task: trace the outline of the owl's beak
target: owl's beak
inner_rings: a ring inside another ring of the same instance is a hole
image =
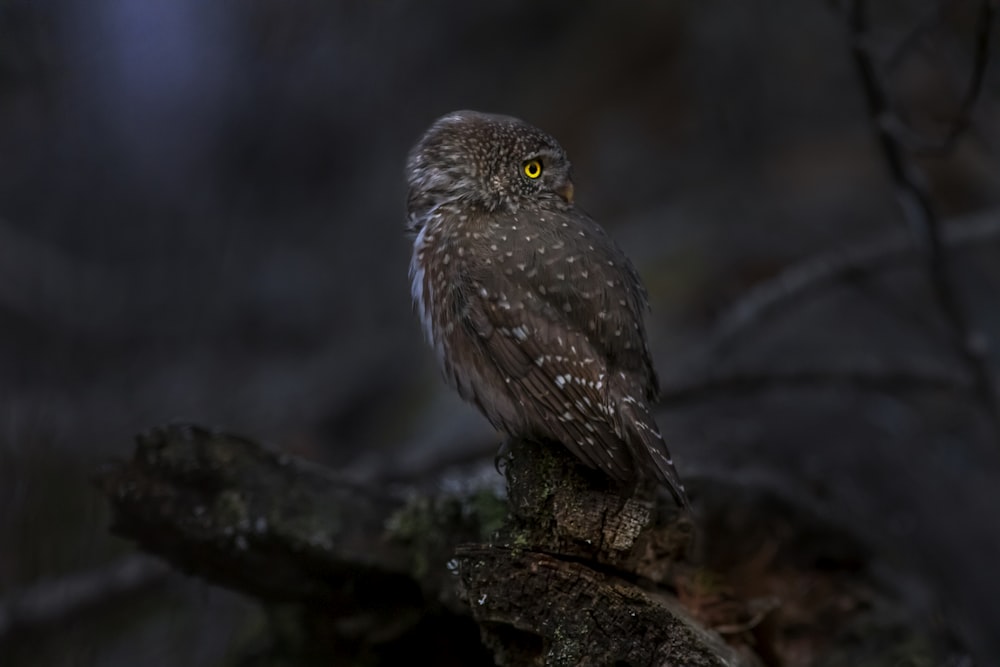
[[[572,204],[574,197],[574,187],[571,181],[566,180],[563,184],[556,188],[555,192],[568,203]]]

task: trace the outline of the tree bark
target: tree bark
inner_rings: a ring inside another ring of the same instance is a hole
[[[486,485],[451,494],[411,487],[365,487],[318,466],[267,449],[249,439],[178,424],[140,435],[133,459],[106,466],[96,479],[113,506],[113,531],[180,570],[256,598],[265,605],[272,623],[273,644],[241,664],[408,664],[415,656],[432,665],[674,665],[697,666],[805,665],[837,648],[840,634],[863,631],[863,656],[885,655],[885,665],[898,658],[897,647],[930,635],[900,611],[906,604],[872,592],[864,548],[840,528],[798,506],[759,490],[705,482],[694,496],[698,518],[682,514],[667,494],[654,488],[616,489],[603,476],[582,466],[561,446],[514,440],[504,461],[508,494]],[[875,624],[860,611],[882,609]]]

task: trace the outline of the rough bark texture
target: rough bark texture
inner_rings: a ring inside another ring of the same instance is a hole
[[[493,544],[458,547],[459,568],[472,613],[482,629],[484,643],[492,649],[498,665],[736,665],[749,664],[712,633],[706,632],[682,609],[673,596],[654,586],[668,578],[688,543],[691,527],[688,517],[678,518],[668,499],[657,505],[652,489],[637,489],[634,497],[620,496],[602,475],[586,469],[556,446],[514,441],[505,465],[510,491],[510,518]]]
[[[741,493],[723,485],[703,484],[697,518],[680,514],[668,496],[647,488],[616,490],[557,446],[514,441],[505,462],[510,501],[485,487],[453,495],[410,488],[363,488],[326,470],[268,450],[249,440],[190,426],[168,426],[140,436],[133,460],[108,466],[97,478],[115,510],[113,530],[184,571],[258,598],[269,612],[272,640],[244,658],[241,664],[403,664],[419,654],[424,665],[683,665],[697,666],[855,664],[861,651],[871,665],[936,654],[930,640],[914,643],[921,631],[891,598],[874,592],[863,566],[864,548],[818,517],[752,490]],[[844,642],[864,632],[861,648]]]
[[[114,508],[113,531],[171,562],[177,569],[259,598],[270,610],[275,643],[263,653],[263,665],[282,659],[329,664],[330,658],[380,661],[388,665],[414,642],[433,647],[436,638],[452,647],[441,657],[427,656],[445,665],[454,653],[455,665],[484,656],[464,607],[455,597],[455,585],[444,566],[458,542],[479,538],[478,527],[489,524],[472,506],[463,509],[455,498],[409,498],[405,489],[364,489],[321,468],[266,449],[247,439],[210,431],[194,426],[180,425],[154,429],[140,436],[133,460],[107,467],[97,479]]]
[[[499,665],[687,665],[701,667],[750,664],[739,657],[716,636],[700,628],[671,595],[651,593],[615,575],[600,572],[584,564],[542,553],[513,551],[498,547],[460,548],[462,578],[468,590],[473,614],[482,627],[484,642],[493,650]]]

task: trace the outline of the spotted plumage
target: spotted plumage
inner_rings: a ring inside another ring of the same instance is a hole
[[[570,164],[561,146],[547,134],[515,118],[461,110],[437,120],[412,150],[408,163],[408,230],[415,236],[410,270],[413,297],[426,335],[450,384],[479,408],[495,427],[513,436],[559,441],[588,466],[601,470],[620,483],[651,477],[666,485],[680,504],[687,505],[684,491],[648,406],[657,396],[657,381],[648,350],[643,320],[647,297],[634,267],[603,229],[574,206]]]

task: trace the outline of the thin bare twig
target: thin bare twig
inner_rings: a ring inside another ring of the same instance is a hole
[[[980,0],[977,20],[972,71],[958,110],[941,137],[930,138],[915,130],[899,113],[888,113],[885,118],[886,131],[891,133],[896,141],[900,143],[913,153],[931,156],[941,156],[952,151],[958,138],[964,133],[971,123],[971,113],[980,96],[989,59],[990,35],[996,11],[996,0]],[[910,32],[897,49],[894,59],[898,59],[904,51],[912,48],[915,38],[927,30],[924,24]]]
[[[974,328],[966,314],[945,245],[940,224],[913,164],[907,160],[901,144],[890,130],[886,120],[893,115],[866,41],[869,28],[865,0],[852,0],[848,19],[853,38],[852,54],[871,119],[876,130],[880,149],[890,172],[905,219],[921,243],[931,288],[952,332],[953,344],[974,379],[977,396],[1000,438],[1000,410],[996,385],[989,368],[987,339],[983,333]],[[979,84],[974,84],[970,92],[975,93]]]
[[[756,394],[768,390],[784,390],[792,388],[820,388],[842,387],[854,390],[880,391],[894,393],[906,391],[937,391],[971,393],[975,390],[974,384],[967,375],[942,369],[928,368],[887,369],[858,367],[842,367],[825,369],[806,369],[784,372],[735,372],[700,378],[688,383],[665,386],[661,391],[660,404],[671,407],[730,394]]]
[[[721,317],[706,345],[705,357],[718,358],[747,337],[751,330],[758,329],[784,312],[792,305],[820,290],[846,280],[884,271],[917,259],[910,236],[897,232],[863,245],[840,249],[809,258],[791,266],[774,277],[759,284],[746,294]],[[991,211],[983,215],[950,224],[944,231],[944,243],[950,248],[959,248],[983,242],[1000,242],[1000,211]]]

